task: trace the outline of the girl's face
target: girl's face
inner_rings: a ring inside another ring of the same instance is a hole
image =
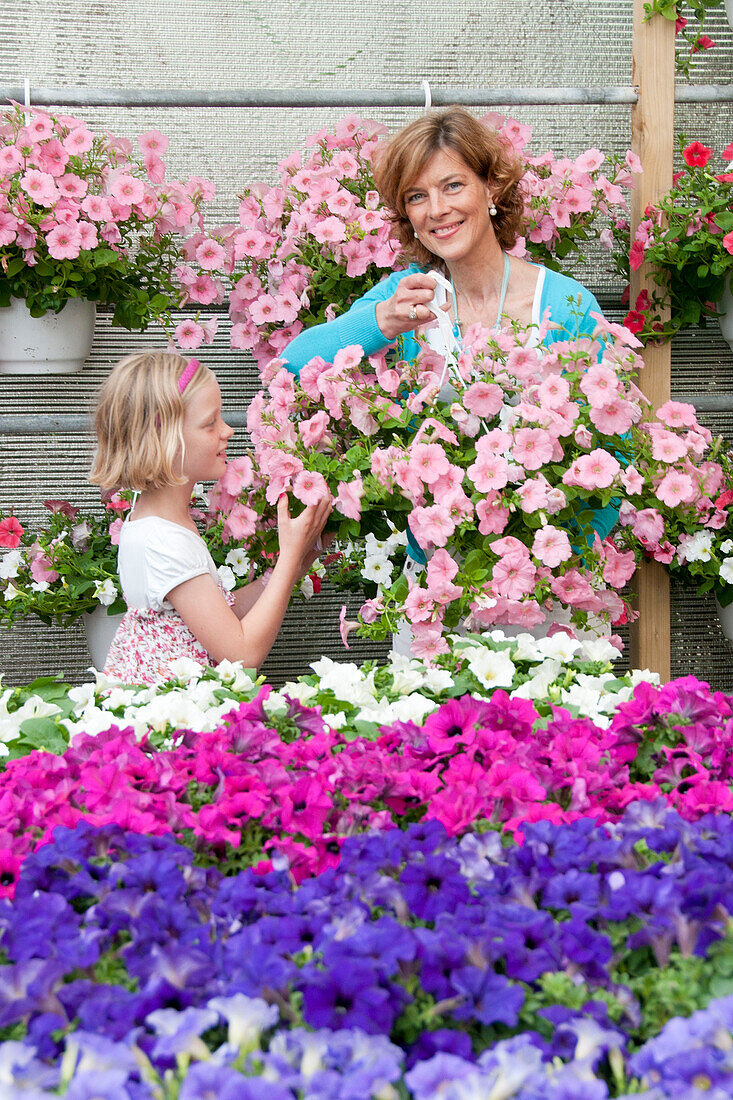
[[[223,420],[220,388],[215,378],[211,377],[197,391],[186,407],[183,420],[184,457],[182,474],[192,482],[216,480],[223,475],[226,467],[226,448],[234,430]]]
[[[406,211],[417,237],[428,250],[443,259],[450,267],[452,263],[484,258],[495,238],[488,207],[491,203],[491,192],[488,184],[473,171],[460,156],[447,150],[440,150],[432,156],[418,176],[405,191],[404,200]]]

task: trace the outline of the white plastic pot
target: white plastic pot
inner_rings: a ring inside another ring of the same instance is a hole
[[[77,299],[69,300],[58,314],[50,312],[39,318],[31,317],[24,299],[12,299],[10,307],[0,307],[0,374],[68,374],[80,372],[91,350],[96,312],[95,303]]]
[[[105,665],[109,649],[117,629],[123,617],[123,614],[107,615],[107,607],[100,605],[91,612],[83,614],[83,623],[92,663],[95,669],[101,670]]]

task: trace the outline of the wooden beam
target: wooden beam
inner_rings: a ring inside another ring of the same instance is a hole
[[[648,204],[657,201],[672,185],[674,147],[674,103],[675,81],[674,55],[675,23],[658,15],[645,22],[644,0],[634,0],[632,81],[639,91],[638,101],[632,109],[632,148],[642,160],[643,171],[636,190],[632,193],[631,222],[632,238]],[[671,676],[670,653],[671,642],[669,577],[663,567],[650,561],[642,565],[638,571],[635,584],[639,617],[630,629],[630,660],[632,667],[647,668],[658,673],[665,683]],[[638,382],[655,409],[671,397],[671,347],[667,342],[661,345],[648,345],[643,356],[645,365]],[[653,287],[652,273],[645,264],[640,270],[631,274],[631,307],[641,289]]]

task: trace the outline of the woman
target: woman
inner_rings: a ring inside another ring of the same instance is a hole
[[[381,151],[374,164],[374,179],[384,204],[392,210],[395,230],[410,266],[385,278],[335,320],[302,332],[283,350],[283,363],[295,374],[316,354],[329,362],[340,348],[359,343],[368,356],[395,344],[398,358],[414,359],[422,348],[414,336],[429,324],[424,336],[431,347],[442,354],[460,348],[461,335],[476,322],[489,329],[511,320],[523,327],[536,326],[534,342],[539,343],[539,325],[547,315],[553,324],[542,336],[544,346],[577,334],[591,335],[597,325],[591,314],[602,312],[594,296],[574,279],[508,254],[522,231],[524,204],[520,188],[522,166],[502,138],[461,107],[455,106],[429,113],[402,129]],[[619,513],[614,506],[595,511],[591,525],[603,540],[610,531]],[[445,309],[452,325],[452,348],[448,348],[429,306],[430,302]],[[410,556],[420,567],[427,559],[408,530]],[[431,268],[449,278],[449,291],[428,272]]]
[[[539,325],[546,311],[560,330],[550,329],[542,339],[545,346],[576,331],[590,335],[596,326],[590,314],[601,310],[592,294],[570,277],[508,255],[521,232],[524,205],[520,189],[522,167],[504,141],[461,106],[432,112],[405,127],[382,149],[374,167],[375,181],[383,201],[394,213],[395,230],[410,266],[387,277],[336,320],[304,331],[287,346],[281,358],[294,374],[316,354],[330,362],[339,348],[358,343],[369,356],[397,342],[400,356],[414,358],[421,349],[413,335],[435,317],[427,307],[435,293],[437,303],[445,304],[457,339],[474,322],[493,328],[503,317],[522,326]],[[431,267],[449,276],[452,290],[449,295],[428,272]],[[437,349],[438,333],[433,326],[427,332],[428,342]]]

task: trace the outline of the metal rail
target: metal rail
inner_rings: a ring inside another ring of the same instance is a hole
[[[30,87],[29,102],[36,106],[164,108],[288,108],[361,107],[425,107],[425,90],[421,88],[398,88],[391,90],[362,89],[357,90],[309,88],[263,89],[126,89],[83,87]],[[571,105],[635,104],[638,98],[638,88],[634,86],[601,86],[597,87],[575,87],[498,89],[451,87],[430,87],[431,105],[442,106],[455,103],[470,106]],[[679,103],[716,103],[733,102],[733,85],[682,85],[675,87],[675,101]],[[25,88],[17,86],[0,87],[0,101],[25,102]]]

